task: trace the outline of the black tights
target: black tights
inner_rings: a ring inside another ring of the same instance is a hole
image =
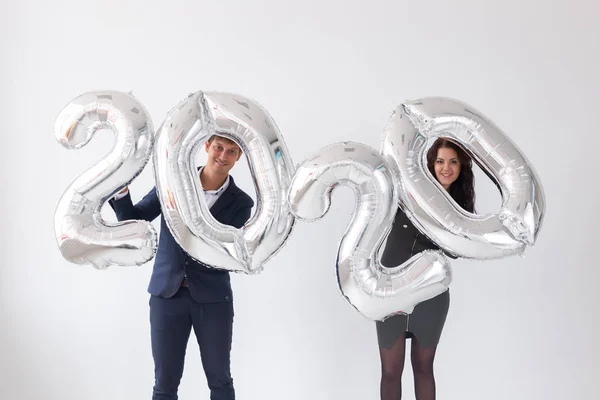
[[[381,400],[401,400],[401,381],[404,364],[405,354],[405,333],[398,338],[398,339],[391,349],[380,348],[380,354],[382,366],[381,392]],[[411,341],[411,361],[414,377],[415,394],[416,400],[435,400],[435,381],[433,373],[433,365],[436,348],[422,348],[419,344],[417,339],[414,336]]]

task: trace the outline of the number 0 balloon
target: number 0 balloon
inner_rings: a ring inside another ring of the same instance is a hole
[[[503,131],[471,107],[454,99],[436,97],[403,103],[393,113],[385,130],[382,152],[388,161],[396,166],[400,174],[399,194],[408,216],[418,228],[443,249],[460,257],[475,259],[495,259],[523,253],[526,245],[533,245],[540,229],[545,211],[544,193],[538,177],[525,157]],[[489,175],[494,178],[501,190],[502,206],[498,212],[490,215],[478,215],[467,212],[458,206],[428,171],[426,157],[427,151],[438,137],[447,137],[462,146]]]
[[[215,92],[196,92],[181,102],[170,112],[158,131],[154,160],[155,177],[158,195],[162,205],[163,215],[175,239],[190,256],[206,264],[220,269],[248,273],[260,273],[264,265],[284,244],[293,227],[294,219],[287,206],[286,195],[294,170],[291,158],[276,124],[264,109],[254,101],[239,95]],[[247,157],[258,196],[256,214],[240,229],[221,224],[212,217],[203,197],[198,195],[202,189],[193,163],[198,150],[213,134],[235,140]]]

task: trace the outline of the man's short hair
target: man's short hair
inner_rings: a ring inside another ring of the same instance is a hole
[[[235,144],[236,146],[240,147],[234,140],[218,135],[213,135],[209,137],[208,142],[211,143],[212,143],[215,138],[219,137],[219,138],[227,143],[231,144]],[[241,151],[241,148],[240,149]]]

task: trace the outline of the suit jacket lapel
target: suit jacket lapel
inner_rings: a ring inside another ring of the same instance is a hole
[[[229,205],[234,199],[234,195],[238,189],[234,182],[233,176],[230,176],[230,181],[229,185],[225,191],[221,195],[209,210],[215,219],[219,212]],[[197,167],[197,171],[201,170],[202,166]]]
[[[230,176],[230,180],[229,185],[225,191],[221,195],[213,205],[210,209],[211,214],[215,217],[225,208],[231,204],[235,197],[235,195],[238,189],[234,182],[233,177]]]

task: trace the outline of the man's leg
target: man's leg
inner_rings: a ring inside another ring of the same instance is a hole
[[[232,339],[233,315],[233,302],[220,302],[218,303],[210,303],[196,304],[192,313],[192,322],[200,349],[202,362],[211,394],[211,400],[235,400],[235,394],[230,369],[230,355]]]
[[[155,368],[155,384],[153,390],[152,400],[178,400],[177,392],[183,372],[186,348],[191,329],[190,308],[191,299],[187,289],[182,288],[173,297],[168,299],[152,296],[150,300],[150,316],[152,351]]]

